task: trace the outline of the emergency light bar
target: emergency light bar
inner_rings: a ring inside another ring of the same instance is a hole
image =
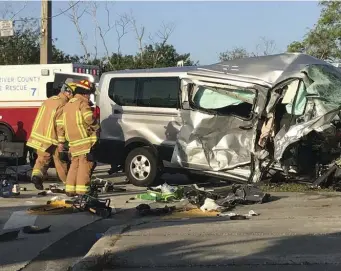
[[[73,71],[76,73],[90,74],[94,76],[99,76],[100,74],[100,70],[95,68],[89,68],[75,67]]]

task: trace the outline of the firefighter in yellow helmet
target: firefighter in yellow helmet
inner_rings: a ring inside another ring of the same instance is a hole
[[[88,193],[90,188],[90,179],[94,162],[91,156],[91,150],[97,140],[97,132],[99,129],[99,125],[93,115],[89,102],[90,96],[93,92],[93,88],[88,80],[83,80],[76,84],[74,96],[65,106],[63,110],[63,125],[58,130],[58,134],[61,138],[65,136],[65,140],[69,142],[69,151],[71,155],[71,164],[67,175],[66,184],[66,192],[68,196],[71,196]]]
[[[51,161],[53,159],[59,179],[64,183],[66,182],[67,170],[67,163],[60,160],[59,151],[63,146],[58,146],[57,126],[61,124],[60,121],[62,116],[63,108],[72,97],[75,86],[71,84],[65,84],[58,95],[53,96],[44,101],[39,109],[35,120],[33,126],[31,134],[26,145],[37,151],[37,158],[32,173],[31,179],[37,190],[43,190],[43,178],[46,174]]]

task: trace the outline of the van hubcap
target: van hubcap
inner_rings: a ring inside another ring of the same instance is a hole
[[[146,179],[149,175],[151,170],[151,166],[149,160],[143,155],[138,155],[133,158],[131,163],[130,166],[130,170],[133,176],[138,180],[142,181]]]

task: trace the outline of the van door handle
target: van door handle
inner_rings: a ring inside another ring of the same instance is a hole
[[[114,114],[120,114],[123,113],[119,110],[115,109],[114,112]]]
[[[240,129],[245,130],[251,130],[253,127],[253,125],[248,125],[250,126],[239,126]]]

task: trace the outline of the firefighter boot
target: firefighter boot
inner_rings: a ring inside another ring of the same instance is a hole
[[[31,180],[37,190],[44,190],[43,183],[43,181],[41,177],[37,176],[33,176]]]

